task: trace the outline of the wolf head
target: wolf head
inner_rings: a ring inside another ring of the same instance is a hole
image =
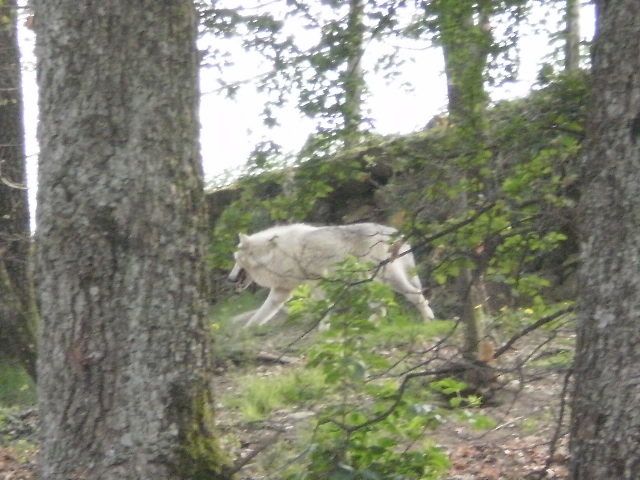
[[[235,264],[227,279],[235,283],[237,290],[242,290],[248,287],[251,283],[255,282],[263,286],[268,286],[264,284],[265,278],[265,272],[269,272],[269,267],[274,260],[274,251],[278,249],[277,243],[279,236],[276,234],[263,235],[260,233],[252,235],[239,234],[239,240],[236,251],[234,254]]]
[[[253,252],[256,248],[251,245],[250,237],[246,234],[240,233],[239,236],[239,241],[237,245],[236,250],[233,255],[237,266],[246,269],[251,267]]]
[[[248,236],[241,233],[239,236],[239,242],[237,246],[237,250],[234,254],[235,264],[227,278],[230,282],[234,283],[236,291],[240,291],[244,290],[253,283],[253,282],[245,267],[247,259],[246,255],[244,251],[248,246]]]
[[[236,291],[242,291],[249,287],[253,281],[245,269],[236,263],[226,279],[231,282],[235,284]]]

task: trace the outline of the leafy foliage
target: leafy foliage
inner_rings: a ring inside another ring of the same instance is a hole
[[[576,267],[573,258],[576,249],[573,212],[580,185],[576,167],[582,141],[588,83],[583,74],[557,77],[526,99],[500,103],[488,111],[487,129],[480,148],[474,148],[464,128],[445,123],[401,139],[372,137],[355,148],[339,152],[307,150],[304,163],[295,169],[283,168],[241,180],[241,197],[224,212],[216,227],[212,259],[217,268],[227,268],[238,232],[257,230],[278,221],[322,219],[321,212],[338,212],[353,196],[374,206],[368,218],[388,223],[391,218],[409,238],[420,261],[420,274],[435,295],[436,314],[442,319],[460,315],[460,301],[454,285],[465,268],[487,284],[491,322],[506,332],[536,323],[564,308],[572,299],[571,291],[558,288]],[[328,297],[312,301],[309,290],[300,289],[289,305],[291,316],[320,319],[329,313],[330,328],[309,355],[310,366],[323,374],[329,400],[310,439],[303,472],[293,467],[285,478],[435,478],[445,467],[446,459],[424,440],[424,433],[446,413],[441,407],[434,407],[433,395],[445,395],[448,408],[464,409],[463,417],[478,428],[490,428],[493,421],[473,410],[483,400],[460,379],[444,377],[432,383],[406,374],[401,378],[389,374],[395,365],[378,351],[385,343],[384,335],[398,335],[411,320],[382,285],[370,281],[371,266],[347,262],[323,285]],[[380,184],[373,181],[373,173],[378,165],[391,165],[392,173]],[[442,335],[442,323],[412,328],[436,329],[421,335]],[[379,306],[381,318],[370,321],[372,303]],[[465,208],[460,209],[460,196],[466,196]],[[564,365],[565,356],[552,363]],[[546,328],[558,328],[552,321]]]
[[[471,153],[459,136],[465,134],[454,127],[439,127],[404,138],[371,138],[369,142],[333,157],[319,156],[294,170],[288,168],[241,180],[237,187],[242,190],[241,198],[226,209],[217,223],[212,246],[212,266],[228,269],[238,232],[258,230],[279,221],[297,221],[320,218],[324,211],[341,211],[353,192],[354,203],[371,202],[375,219],[393,219],[410,236],[420,257],[429,260],[429,268],[422,267],[423,276],[432,287],[451,285],[464,267],[481,272],[490,283],[507,287],[495,307],[516,305],[527,308],[539,301],[551,285],[565,278],[572,267],[570,254],[575,248],[572,220],[578,185],[576,162],[580,151],[587,85],[583,76],[568,76],[559,78],[527,99],[500,103],[490,113],[487,150]],[[371,167],[389,164],[394,171],[387,184],[373,187]],[[464,191],[468,200],[467,208],[460,212],[454,202]],[[441,315],[456,314],[455,310],[449,311],[441,305]],[[469,173],[463,177],[459,175],[461,167]]]
[[[363,96],[366,90],[361,64],[365,46],[378,39],[398,32],[397,9],[407,8],[406,2],[361,0],[347,2],[317,2],[295,1],[272,2],[266,7],[258,3],[238,7],[234,2],[201,2],[202,22],[205,31],[222,38],[236,37],[241,39],[246,50],[258,53],[263,61],[264,73],[258,78],[259,90],[267,94],[269,99],[263,111],[264,122],[271,126],[277,124],[277,108],[293,100],[301,113],[316,120],[318,138],[341,141],[358,135],[358,130],[364,119],[361,109]],[[228,53],[216,48],[209,52],[206,62],[220,67],[221,58],[226,62],[231,61]],[[219,83],[232,96],[239,87],[238,83],[227,79],[222,75]],[[394,54],[380,58],[380,63],[393,64]]]
[[[409,391],[388,373],[393,369],[390,359],[368,342],[368,337],[375,336],[382,324],[412,321],[394,300],[393,294],[387,286],[371,281],[375,266],[362,264],[355,259],[349,259],[341,264],[334,274],[321,283],[327,295],[325,299],[312,300],[307,290],[300,291],[291,304],[291,312],[294,318],[301,316],[319,319],[325,317],[328,327],[321,341],[314,346],[309,356],[308,367],[319,370],[323,374],[326,384],[332,388],[333,395],[318,415],[319,419],[311,440],[304,470],[295,469],[286,479],[436,479],[448,466],[447,456],[424,441],[424,432],[438,421],[438,411],[420,389]],[[426,324],[422,332],[439,330],[437,326]],[[371,318],[372,304],[377,313]]]
[[[481,2],[466,0],[436,0],[428,2],[409,2],[402,0],[352,0],[348,2],[287,0],[245,2],[241,7],[236,2],[202,0],[199,4],[203,37],[207,40],[213,37],[203,63],[217,68],[220,90],[233,97],[244,84],[255,84],[266,100],[263,112],[264,123],[270,127],[278,124],[278,111],[284,104],[294,104],[300,113],[314,120],[316,130],[312,142],[314,150],[355,145],[371,127],[366,110],[368,73],[381,72],[388,79],[396,78],[402,65],[415,59],[421,49],[435,45],[444,47],[450,86],[457,88],[456,98],[467,98],[463,103],[485,105],[487,98],[483,85],[485,79],[495,85],[514,78],[518,68],[518,51],[519,27],[532,0],[485,0]],[[238,79],[226,74],[226,67],[233,63],[233,49],[224,47],[231,37],[255,57],[259,73],[252,78]],[[271,143],[265,148],[259,148],[253,160],[259,163],[279,150]],[[420,88],[416,82],[406,88]],[[474,116],[473,107],[466,112]]]

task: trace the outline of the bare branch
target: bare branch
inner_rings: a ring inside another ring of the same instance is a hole
[[[500,356],[510,349],[515,342],[529,333],[554,320],[563,315],[570,313],[574,311],[574,307],[571,306],[548,315],[539,319],[534,323],[529,325],[511,337],[506,343],[496,350],[493,357],[494,359]]]

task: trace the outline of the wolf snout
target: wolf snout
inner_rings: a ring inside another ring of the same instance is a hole
[[[235,284],[235,289],[239,292],[245,289],[252,283],[252,279],[244,268],[237,264],[235,264],[233,268],[227,277],[227,281]]]
[[[226,279],[228,283],[236,283],[238,279],[238,274],[233,272],[231,272],[229,273]]]
[[[227,277],[227,281],[234,283],[238,282],[241,278],[242,273],[243,269],[241,266],[236,263],[230,272]]]

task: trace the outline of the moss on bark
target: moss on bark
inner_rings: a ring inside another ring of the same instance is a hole
[[[178,408],[186,408],[190,410],[190,414],[182,417],[191,419],[190,423],[183,426],[180,442],[182,446],[177,467],[179,477],[192,480],[227,480],[232,478],[231,463],[228,457],[220,449],[215,429],[212,392],[204,385],[197,395],[183,395],[184,390],[174,390],[173,398]]]

